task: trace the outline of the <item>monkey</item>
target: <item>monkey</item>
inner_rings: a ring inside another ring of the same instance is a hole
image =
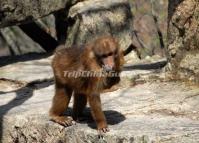
[[[109,131],[104,113],[103,113],[101,105],[100,93],[105,89],[110,88],[121,80],[119,76],[108,76],[109,73],[115,73],[119,75],[121,68],[124,63],[124,54],[120,48],[117,40],[111,36],[102,36],[93,41],[82,46],[73,46],[69,48],[65,48],[64,46],[59,47],[56,51],[54,57],[52,61],[52,67],[54,75],[55,83],[55,94],[52,101],[52,105],[49,112],[49,115],[52,121],[53,121],[64,126],[70,126],[74,124],[82,113],[88,102],[90,106],[92,116],[95,121],[97,126],[97,131],[105,133]],[[64,111],[68,108],[68,106],[71,96],[74,96],[73,111],[72,117],[63,115]],[[82,73],[86,71],[93,73],[106,73],[102,76],[85,76],[79,75],[71,76],[73,72],[79,73],[78,72]]]

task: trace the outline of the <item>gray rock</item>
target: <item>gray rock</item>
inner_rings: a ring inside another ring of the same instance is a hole
[[[9,26],[11,27],[1,28],[0,31],[0,57],[5,56],[12,56],[21,55],[29,53],[44,53],[45,51],[39,44],[34,41],[29,37],[17,26]],[[54,38],[56,38],[55,21],[55,19],[53,15],[50,15],[36,21],[35,22],[38,26],[49,34]]]
[[[111,131],[103,136],[104,138],[99,139],[94,123],[92,120],[89,109],[85,110],[84,115],[85,119],[80,123],[71,127],[65,128],[50,121],[47,114],[51,104],[51,100],[54,92],[54,86],[46,82],[47,83],[38,84],[37,88],[35,87],[25,87],[10,93],[5,93],[0,96],[0,113],[2,142],[8,143],[17,142],[30,142],[28,143],[37,142],[67,142],[71,143],[80,142],[106,142],[110,143],[117,142],[132,142],[136,143],[145,142],[150,143],[154,142],[169,143],[174,143],[185,142],[194,143],[199,141],[198,133],[199,131],[199,89],[195,87],[189,87],[183,83],[175,82],[156,82],[141,84],[134,87],[125,88],[112,92],[105,93],[101,96],[104,111]],[[71,115],[71,109],[66,113]]]
[[[67,33],[66,46],[77,45],[81,45],[91,41],[102,35],[110,35],[110,34],[117,38],[119,40],[120,46],[122,49],[126,49],[132,42],[133,27],[132,22],[133,19],[129,2],[126,0],[116,0],[114,1],[110,0],[106,0],[106,2],[103,1],[105,0],[90,0],[88,1],[80,2],[70,8],[68,18],[72,19],[74,22],[68,29]],[[136,58],[138,57],[133,57]]]
[[[23,83],[30,83],[34,81],[41,81],[47,79],[51,79],[53,78],[52,69],[50,65],[51,65],[51,62],[52,56],[48,58],[44,58],[39,60],[35,60],[23,62],[19,62],[12,64],[10,64],[6,66],[0,68],[0,79],[5,79],[22,82]]]
[[[1,1],[0,6],[0,28],[11,25],[22,24],[20,23],[31,21],[45,16],[48,15],[53,12],[57,11],[61,9],[64,9],[66,5],[74,4],[78,1],[74,0],[58,0],[54,1],[48,0],[43,1],[43,0],[32,1],[28,0],[14,0],[16,1],[11,0],[7,0],[5,1]]]
[[[22,31],[19,27],[15,26],[11,27],[9,27],[0,29],[0,53],[1,51],[0,57],[3,56],[8,56],[21,55],[33,52],[38,53],[43,53],[45,52],[40,45],[35,42],[29,37],[24,33]]]
[[[131,5],[131,9],[134,17],[133,24],[135,32],[135,35],[133,39],[133,43],[137,46],[141,54],[140,56],[143,57],[151,55],[156,55],[165,56],[164,50],[166,49],[162,48],[167,45],[167,18],[168,12],[167,14],[168,6],[168,0],[157,0],[159,1],[153,0],[148,0],[150,1],[142,0],[130,0]],[[163,42],[164,40],[164,45],[160,45],[160,35],[158,35],[158,31],[162,34]],[[157,19],[157,24],[155,21],[155,16]]]

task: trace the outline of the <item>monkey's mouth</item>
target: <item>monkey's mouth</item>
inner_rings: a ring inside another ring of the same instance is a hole
[[[102,65],[102,68],[104,72],[110,72],[114,71],[114,68],[112,66],[106,65]]]

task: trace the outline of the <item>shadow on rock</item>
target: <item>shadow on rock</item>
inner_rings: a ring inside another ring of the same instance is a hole
[[[48,52],[50,53],[30,53],[22,55],[10,56],[0,57],[0,67],[1,67],[15,63],[19,62],[23,62],[35,60],[38,60],[50,57],[52,54],[52,52]]]
[[[33,85],[36,83],[32,82],[34,83],[31,83],[26,86],[19,89],[13,92],[17,93],[16,94],[16,97],[12,100],[6,104],[5,105],[1,105],[0,108],[0,142],[2,141],[3,129],[3,119],[6,114],[12,109],[23,104],[26,101],[32,97],[33,95],[34,90],[36,90],[44,88],[49,86],[53,84],[53,82],[46,82],[46,84],[41,84],[41,86],[37,86]],[[4,92],[0,93],[0,95],[3,94],[8,93],[10,92]]]
[[[126,119],[124,115],[123,115],[119,112],[112,110],[108,110],[104,111],[104,112],[107,122],[108,125],[114,125],[119,123],[125,120]],[[83,114],[80,118],[80,119],[79,123],[82,124],[89,124],[87,125],[93,129],[96,129],[97,127],[95,121],[94,121],[92,116],[91,113],[90,108],[86,108],[84,113]]]

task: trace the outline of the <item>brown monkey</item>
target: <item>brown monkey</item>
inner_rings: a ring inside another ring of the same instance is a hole
[[[78,73],[78,72],[82,73],[83,71],[99,73],[120,73],[123,62],[123,53],[119,48],[118,42],[114,38],[110,36],[105,36],[99,38],[91,43],[88,44],[83,47],[76,47],[66,48],[62,47],[58,48],[55,54],[54,58],[52,62],[52,67],[54,72],[55,84],[55,93],[50,111],[50,116],[52,120],[64,126],[69,126],[73,124],[73,119],[77,120],[79,116],[82,112],[86,105],[88,100],[91,109],[92,115],[97,125],[98,130],[101,132],[107,132],[108,129],[105,117],[101,107],[100,94],[102,90],[110,87],[116,84],[120,81],[120,76],[107,76],[109,75],[101,76],[85,76],[80,75],[76,76],[73,75],[74,72]],[[73,112],[73,118],[65,116],[63,116],[63,113],[67,108],[73,92],[74,97]]]

